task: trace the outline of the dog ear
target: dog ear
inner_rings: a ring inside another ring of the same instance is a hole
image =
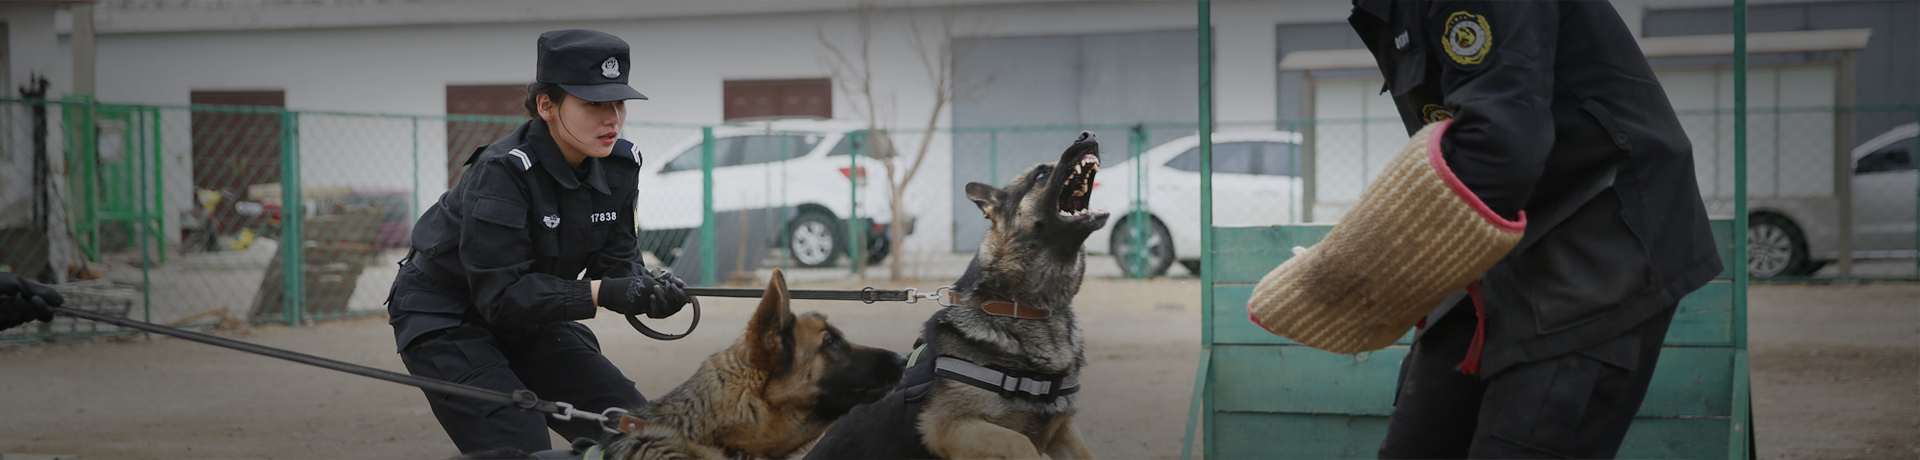
[[[992,220],[993,209],[998,205],[1004,192],[990,185],[977,182],[970,182],[965,185],[966,196],[981,209],[985,218]]]
[[[776,267],[771,276],[771,280],[761,302],[749,323],[747,334],[749,346],[749,364],[775,375],[782,372],[791,364],[791,357],[788,352],[793,341],[793,328],[795,319],[790,310],[790,294],[782,271]]]

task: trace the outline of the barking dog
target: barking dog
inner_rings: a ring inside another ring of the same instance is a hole
[[[1057,459],[1091,456],[1073,421],[1079,371],[1084,365],[1083,336],[1069,304],[1081,285],[1084,269],[1084,239],[1107,222],[1107,212],[1087,210],[1100,151],[1091,133],[1082,133],[1055,164],[1036,164],[1001,190],[982,183],[967,183],[965,191],[993,224],[963,276],[954,283],[953,307],[940,310],[925,323],[906,378],[884,401],[859,407],[828,431],[806,458],[1037,458],[1043,453]]]
[[[744,335],[728,349],[710,357],[688,381],[620,422],[621,433],[606,444],[607,459],[721,459],[742,456],[753,458],[785,458],[808,444],[855,406],[880,400],[902,376],[902,358],[893,352],[851,344],[820,313],[792,314],[789,308],[790,296],[782,273],[777,270]]]

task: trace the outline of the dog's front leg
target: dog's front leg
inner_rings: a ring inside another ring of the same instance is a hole
[[[1055,460],[1073,459],[1078,460],[1090,460],[1092,455],[1072,420],[1068,419],[1065,423],[1057,426],[1046,449],[1047,455]]]
[[[1039,459],[1040,455],[1031,439],[1020,433],[981,419],[947,421],[936,426],[925,434],[928,446],[932,452],[943,458],[958,459]]]

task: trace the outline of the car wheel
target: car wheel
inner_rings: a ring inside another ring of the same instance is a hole
[[[891,251],[891,237],[890,232],[883,230],[882,231],[870,232],[866,241],[868,254],[868,264],[873,265],[881,263]]]
[[[801,214],[789,223],[786,238],[786,248],[791,258],[802,267],[825,267],[832,266],[841,251],[842,231],[837,221],[830,216],[819,212],[808,212]]]
[[[1123,273],[1129,277],[1163,276],[1173,262],[1173,249],[1170,235],[1164,225],[1156,219],[1147,219],[1148,228],[1144,229],[1144,238],[1136,242],[1132,226],[1133,220],[1122,220],[1112,231],[1111,244],[1112,252]]]
[[[1783,217],[1769,214],[1750,215],[1747,232],[1748,246],[1748,275],[1755,278],[1766,278],[1807,274],[1813,265],[1808,263],[1808,250],[1804,236],[1794,224]]]

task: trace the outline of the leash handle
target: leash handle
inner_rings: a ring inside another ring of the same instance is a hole
[[[697,297],[689,296],[692,320],[686,331],[679,334],[669,334],[660,332],[649,327],[640,321],[637,315],[625,315],[626,319],[635,330],[650,338],[663,341],[670,341],[682,339],[689,335],[697,328],[701,315],[701,306]]]

